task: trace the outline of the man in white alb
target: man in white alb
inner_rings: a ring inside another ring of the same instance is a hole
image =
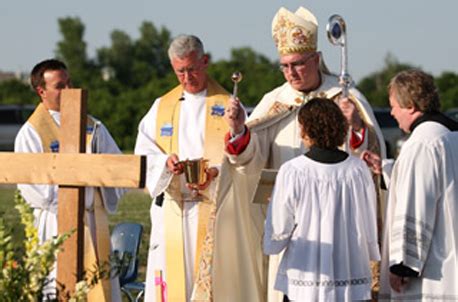
[[[390,81],[389,92],[391,113],[398,122],[401,129],[410,134],[393,166],[387,161],[383,161],[383,176],[388,186],[388,205],[382,252],[381,282],[380,301],[458,301],[458,205],[458,124],[440,112],[440,101],[433,77],[419,70],[408,70],[399,73]],[[379,158],[367,152],[363,156],[375,170],[381,171],[380,165],[373,167],[374,163],[380,163]]]
[[[27,122],[22,126],[15,140],[15,152],[25,152],[38,153],[59,151],[60,101],[62,89],[71,87],[70,76],[64,63],[54,59],[39,62],[31,71],[31,83],[41,101]],[[86,188],[85,205],[85,226],[92,237],[85,239],[85,271],[94,270],[94,265],[109,261],[110,247],[110,242],[107,213],[112,213],[116,211],[119,198],[124,194],[125,190],[120,188]],[[38,232],[40,243],[57,236],[58,230],[57,210],[58,202],[58,185],[27,185],[21,184],[17,186],[26,201],[34,209],[35,222]],[[86,153],[122,153],[105,126],[99,121],[88,115]],[[121,301],[119,282],[117,277],[110,280],[101,280],[88,294],[88,301]],[[44,295],[54,296],[56,288],[55,280],[56,274],[55,268],[49,276],[51,283],[45,288]]]
[[[225,108],[229,95],[222,87],[207,75],[209,56],[205,54],[202,42],[197,37],[189,35],[180,35],[172,41],[168,52],[171,64],[179,82],[178,86],[156,100],[139,125],[135,153],[151,155],[149,162],[154,166],[147,174],[147,186],[153,199],[151,210],[151,220],[152,224],[146,278],[146,301],[156,301],[156,291],[158,287],[163,294],[167,291],[168,301],[190,301],[195,282],[201,271],[199,264],[204,252],[204,243],[209,221],[214,215],[215,207],[212,198],[212,187],[203,194],[211,200],[195,201],[187,188],[182,165],[179,160],[206,158],[212,167],[207,170],[208,179],[204,189],[218,174],[216,166],[221,163],[224,147],[224,135],[229,129],[223,117]],[[162,280],[156,280],[155,275],[158,271],[162,271]]]

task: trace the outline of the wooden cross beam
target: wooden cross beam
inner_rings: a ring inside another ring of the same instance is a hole
[[[73,230],[77,232],[66,240],[63,246],[64,250],[58,254],[58,269],[57,276],[58,282],[63,284],[67,290],[73,291],[77,282],[83,278],[84,234],[84,186],[142,188],[145,183],[146,158],[144,156],[104,154],[85,154],[86,142],[87,92],[80,89],[64,89],[61,96],[61,124],[59,135],[59,143],[60,153],[16,153],[0,152],[0,184],[14,184],[18,183],[29,184],[50,184],[59,185],[58,198],[58,230],[59,234]]]

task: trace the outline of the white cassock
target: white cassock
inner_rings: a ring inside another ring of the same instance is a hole
[[[153,199],[157,197],[169,184],[173,176],[166,168],[166,162],[168,155],[163,153],[156,145],[156,119],[160,98],[158,98],[139,124],[138,133],[135,149],[135,154],[143,154],[148,155],[148,164],[147,187]],[[202,158],[204,154],[205,123],[206,115],[206,90],[197,94],[191,94],[184,92],[184,100],[181,104],[178,141],[179,151],[179,160]],[[156,301],[155,292],[155,270],[162,270],[165,281],[167,281],[165,250],[164,210],[153,201],[150,211],[151,219],[151,232],[147,267],[145,301],[149,302]],[[188,302],[191,295],[194,282],[194,265],[196,253],[197,230],[198,224],[198,202],[190,202],[186,201],[183,208],[183,230],[185,251],[186,295]],[[185,179],[183,174],[181,193],[189,195],[189,191],[185,186]]]
[[[251,138],[245,150],[238,155],[227,155],[229,162],[241,173],[247,175],[247,185],[241,190],[249,190],[256,187],[262,168],[277,169],[285,162],[304,153],[305,149],[300,138],[300,127],[297,118],[300,105],[315,97],[333,98],[340,93],[341,89],[336,76],[321,73],[322,84],[317,89],[306,94],[296,90],[287,82],[266,94],[251,114],[247,122],[251,130]],[[369,145],[378,144],[380,148],[381,157],[385,159],[385,145],[381,132],[370,105],[361,93],[355,89],[350,89],[350,94],[353,98],[365,123],[372,130],[366,132],[363,145],[349,153],[358,154],[367,148],[372,149]],[[215,260],[221,259],[220,263],[227,262],[228,267],[223,270],[242,271],[246,269],[244,263],[235,257],[230,260],[227,251],[233,248],[233,240],[215,244]],[[280,258],[276,256],[271,256],[269,262],[268,301],[273,302],[282,301],[283,296],[280,292],[273,290],[273,281],[276,275],[278,263]],[[278,104],[282,107],[297,107],[288,113],[278,115],[270,119],[272,109]],[[254,192],[247,192],[248,200],[239,200],[238,203],[262,203],[263,201],[252,200]],[[226,226],[219,223],[217,218],[215,231],[222,233]],[[221,281],[217,286],[223,287],[226,292],[231,291],[231,287]],[[262,272],[263,268],[257,267],[253,274],[261,275],[260,279],[265,279]],[[370,131],[373,133],[373,142],[370,144],[368,136]],[[256,244],[260,246],[261,238],[255,238]],[[239,222],[235,224],[245,226],[250,224]],[[257,232],[252,236],[262,236],[262,232]],[[240,237],[249,230],[242,230]],[[225,215],[223,207],[219,215]],[[344,149],[349,150],[348,141]],[[241,218],[235,216],[234,221]],[[226,202],[233,202],[228,198]]]
[[[276,277],[275,289],[284,293],[292,301],[344,301],[367,300],[371,299],[371,273],[369,260],[378,261],[380,257],[377,239],[376,210],[376,194],[372,177],[366,165],[356,157],[350,156],[342,162],[331,164],[322,163],[302,155],[287,162],[281,167],[277,176],[272,199],[269,204],[264,237],[264,253],[269,254],[277,254],[284,251]]]
[[[386,226],[384,235],[382,256],[380,300],[409,301],[458,301],[458,133],[450,131],[439,123],[428,121],[418,125],[404,144],[393,168],[389,188],[389,195]],[[397,293],[390,288],[389,281],[389,267],[401,263],[420,274],[418,278],[410,278],[402,293]]]
[[[57,236],[58,232],[57,208],[58,202],[58,186],[54,185],[32,185],[18,184],[18,188],[26,201],[34,210],[35,224],[38,230],[38,234],[40,243]],[[19,131],[15,140],[15,152],[39,153],[43,153],[43,147],[39,135],[30,123],[26,122]],[[93,139],[91,144],[91,148],[87,148],[87,153],[110,153],[119,154],[121,152],[107,129],[100,121],[96,121],[93,134]],[[119,198],[125,193],[125,189],[119,188],[102,188],[103,205],[108,213],[113,213],[116,211]],[[118,278],[116,277],[111,279],[112,301],[121,301],[120,287]],[[86,187],[85,194],[85,209],[93,209],[94,195],[94,189],[91,187]],[[86,212],[90,229],[93,237],[93,242],[96,242],[95,235],[94,212],[91,210]],[[45,294],[51,294],[55,292],[55,288],[56,268],[50,274],[49,278],[54,281],[49,287],[45,289]],[[60,113],[55,111],[49,110],[49,112],[56,123],[60,126]]]

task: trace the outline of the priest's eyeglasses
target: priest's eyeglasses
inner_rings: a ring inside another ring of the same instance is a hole
[[[191,64],[187,66],[184,66],[180,68],[174,69],[175,73],[180,77],[185,75],[186,74],[191,75],[195,75],[199,73],[202,70],[203,66],[202,59],[198,60],[200,61],[195,61],[194,64]]]
[[[315,54],[313,54],[303,59],[287,63],[280,63],[279,68],[280,71],[282,72],[286,72],[294,70],[296,72],[300,69],[305,67],[310,60],[311,59],[315,57]]]
[[[195,75],[201,69],[200,66],[192,66],[185,68],[175,69],[176,74],[180,76],[182,76],[186,74],[186,73]]]

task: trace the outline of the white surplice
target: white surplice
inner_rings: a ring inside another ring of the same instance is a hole
[[[149,155],[148,164],[147,187],[153,199],[167,188],[173,176],[166,168],[166,162],[168,155],[164,154],[156,145],[156,118],[161,98],[158,97],[140,123],[135,149],[135,154],[144,154]],[[181,104],[178,141],[179,151],[178,155],[180,160],[201,158],[204,154],[204,147],[206,112],[206,99],[207,91],[205,90],[197,94],[184,93],[184,100]],[[151,232],[147,267],[145,301],[152,302],[156,301],[155,276],[155,270],[162,270],[165,282],[174,282],[167,279],[165,251],[166,240],[164,226],[164,211],[162,207],[157,205],[154,199],[150,209],[151,221]],[[186,201],[183,208],[183,227],[187,302],[190,298],[194,281],[194,265],[196,253],[198,218],[198,202],[192,202]],[[189,195],[189,190],[185,186],[185,178],[182,174],[181,191],[184,195]]]
[[[384,301],[458,301],[458,174],[458,133],[450,131],[439,123],[428,121],[417,126],[404,144],[394,165],[390,181],[386,228],[383,243],[380,299]],[[389,281],[389,267],[401,263],[419,273],[419,278],[410,278],[402,293],[397,293],[390,288]]]
[[[267,216],[264,239],[264,253],[269,254],[277,254],[285,250],[276,276],[275,289],[287,295],[290,300],[297,301],[349,301],[371,299],[371,279],[370,260],[378,261],[380,257],[377,239],[376,212],[376,194],[371,174],[366,165],[356,157],[350,156],[342,162],[331,164],[321,163],[302,155],[287,162],[281,167],[277,177]]]
[[[18,184],[18,188],[25,200],[34,210],[35,222],[38,232],[39,242],[41,243],[58,235],[58,221],[57,216],[58,194],[58,186],[54,185],[34,185]],[[91,142],[88,142],[91,147],[87,149],[87,153],[107,153],[120,154],[121,152],[114,140],[107,129],[100,121],[96,121],[93,131],[93,137]],[[43,153],[44,149],[39,135],[32,125],[27,121],[21,128],[16,137],[15,142],[15,152],[36,153]],[[117,210],[118,201],[125,192],[124,188],[101,188],[103,204],[108,213],[113,213]],[[85,208],[90,210],[86,212],[89,227],[93,237],[93,242],[96,242],[95,233],[95,219],[93,210],[94,196],[94,188],[90,187],[86,187],[85,194]],[[118,277],[111,278],[112,297],[112,301],[121,301],[121,295]],[[56,268],[50,274],[49,278],[54,281],[50,285],[45,291],[45,294],[53,294],[55,291]],[[60,113],[55,111],[49,110],[49,112],[56,124],[60,126]]]

